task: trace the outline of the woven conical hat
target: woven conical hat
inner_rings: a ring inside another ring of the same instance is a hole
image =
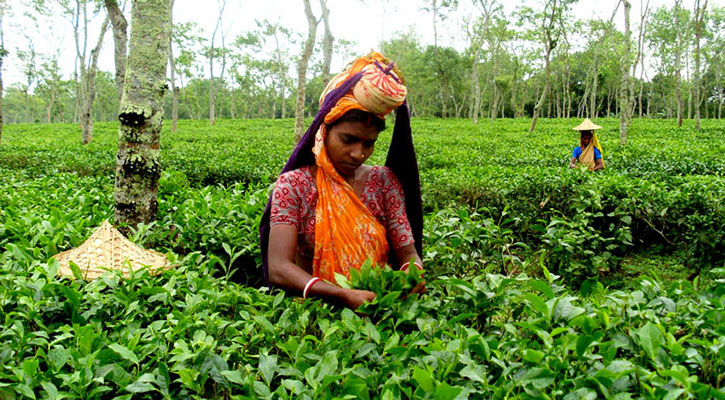
[[[82,276],[87,280],[93,280],[101,276],[108,270],[119,270],[126,277],[130,276],[129,266],[135,271],[149,266],[151,273],[157,273],[170,267],[168,261],[164,255],[154,251],[141,248],[127,239],[107,221],[104,221],[83,244],[78,247],[55,255],[54,257],[60,264],[60,274],[67,277],[74,277],[69,264],[72,260],[80,268]]]
[[[581,124],[573,128],[573,130],[582,131],[590,131],[595,130],[602,129],[602,127],[595,124],[588,118],[586,118]]]

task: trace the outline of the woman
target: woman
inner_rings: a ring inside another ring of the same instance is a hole
[[[602,148],[598,140],[595,130],[603,128],[593,123],[590,119],[586,118],[581,124],[572,129],[580,132],[580,146],[575,147],[573,151],[569,166],[571,168],[577,168],[577,163],[587,165],[590,171],[595,171],[606,168],[602,156]]]
[[[282,171],[268,203],[260,227],[262,252],[265,278],[268,283],[308,297],[318,297],[354,309],[376,297],[373,292],[340,288],[334,284],[336,273],[349,277],[349,268],[357,268],[370,257],[378,266],[386,263],[404,269],[414,265],[421,269],[422,210],[418,172],[405,97],[407,92],[400,71],[378,52],[354,60],[347,69],[332,79],[321,95],[319,112]],[[379,134],[385,127],[384,117],[397,107],[397,118],[385,167],[363,165],[371,154]],[[421,284],[415,291],[425,290]]]

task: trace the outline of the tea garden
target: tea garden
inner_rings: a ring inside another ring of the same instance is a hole
[[[573,120],[540,120],[536,132],[528,134],[528,120],[482,120],[477,126],[466,120],[415,119],[412,126],[420,165],[425,213],[424,256],[428,294],[405,296],[421,277],[365,266],[345,284],[377,291],[378,298],[358,313],[310,300],[305,301],[262,287],[257,227],[272,183],[291,151],[292,120],[218,121],[214,127],[203,121],[182,121],[178,133],[162,133],[163,175],[160,184],[158,221],[134,229],[132,241],[167,254],[176,267],[155,277],[142,270],[128,279],[112,274],[93,282],[59,277],[53,254],[80,245],[103,220],[111,218],[117,124],[97,124],[94,141],[82,147],[76,125],[6,125],[0,155],[0,399],[261,398],[393,398],[648,399],[725,398],[725,281],[724,130],[721,122],[706,119],[700,132],[688,120],[682,129],[670,120],[634,120],[626,146],[618,145],[618,119],[596,120],[606,128],[600,133],[607,169],[596,173],[567,169],[567,160],[578,141]],[[381,138],[371,163],[384,163],[390,129]]]

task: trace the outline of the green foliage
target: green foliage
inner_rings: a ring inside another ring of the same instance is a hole
[[[715,121],[704,120],[702,133],[689,126],[677,130],[671,121],[634,120],[627,147],[618,145],[617,120],[598,120],[605,128],[599,135],[605,150],[606,170],[595,173],[566,169],[567,160],[577,140],[571,128],[577,121],[542,120],[536,132],[528,134],[528,120],[502,120],[474,125],[470,121],[413,119],[413,129],[420,167],[426,216],[424,261],[431,277],[442,273],[530,271],[542,262],[569,282],[578,283],[591,276],[607,277],[618,273],[625,258],[653,248],[675,255],[693,272],[723,265],[725,212],[722,200],[725,194],[722,134]],[[291,152],[292,120],[218,121],[214,127],[200,121],[182,121],[178,133],[163,133],[161,163],[166,173],[161,181],[159,222],[144,228],[150,246],[169,249],[181,254],[195,251],[212,252],[224,266],[238,252],[233,268],[242,273],[239,280],[258,281],[256,224],[266,201],[266,192]],[[79,147],[74,126],[10,125],[5,128],[4,146],[0,147],[0,168],[8,168],[8,179],[0,185],[14,199],[13,185],[29,186],[26,204],[43,204],[47,188],[65,188],[52,207],[66,199],[73,203],[83,190],[98,193],[104,200],[92,206],[85,202],[62,223],[93,219],[81,227],[89,229],[111,214],[111,178],[115,173],[116,124],[97,124],[94,142]],[[391,128],[382,133],[371,163],[384,164]],[[30,240],[41,231],[18,227],[14,240]],[[60,251],[69,248],[90,232],[78,228],[73,243],[67,240],[54,248]],[[8,211],[30,218],[31,213],[8,206]],[[49,220],[46,211],[32,217],[38,221]]]
[[[107,398],[111,392],[122,398],[261,398],[448,398],[669,398],[671,391],[692,398],[719,398],[725,370],[723,347],[723,270],[713,271],[719,279],[706,291],[682,281],[666,286],[654,279],[639,279],[628,291],[610,291],[596,284],[587,295],[571,292],[556,283],[557,276],[547,273],[547,281],[491,274],[468,278],[441,277],[428,285],[429,294],[391,301],[384,298],[367,308],[375,315],[363,316],[316,301],[297,301],[279,292],[265,292],[212,278],[212,260],[197,252],[186,257],[174,268],[154,277],[140,270],[127,280],[112,274],[90,283],[58,278],[58,263],[21,255],[30,249],[18,246],[20,252],[6,251],[0,255],[0,311],[4,317],[0,329],[0,394],[5,398]],[[352,279],[355,284],[392,293],[396,287],[406,290],[417,281],[415,275],[366,267]]]
[[[300,301],[280,293],[236,283],[260,284],[258,225],[273,180],[290,152],[291,121],[220,121],[214,126],[182,120],[178,134],[163,136],[158,220],[132,229],[133,242],[165,252],[175,267],[155,277],[139,270],[128,280],[112,273],[94,282],[58,278],[58,264],[48,257],[78,245],[105,219],[111,218],[116,126],[97,124],[96,141],[81,148],[72,126],[9,125],[0,155],[0,398],[121,398],[422,398],[565,399],[592,398],[723,398],[725,324],[725,272],[722,266],[723,185],[722,132],[705,120],[705,133],[667,128],[672,121],[639,121],[632,128],[629,148],[618,147],[615,135],[605,129],[601,134],[608,168],[600,174],[568,169],[565,163],[576,141],[569,122],[541,120],[538,133],[526,134],[526,120],[505,120],[473,127],[466,121],[414,120],[426,210],[424,254],[427,294],[408,295],[422,278],[415,268],[408,273],[366,265],[351,274],[350,286],[376,292],[377,298],[357,313],[312,300]],[[636,257],[665,249],[682,255],[688,271],[703,270],[693,282],[656,279],[663,267],[678,264],[671,255],[651,258],[637,279],[618,269]],[[383,163],[390,134],[383,134],[372,162]],[[602,285],[613,275],[620,291]]]
[[[423,280],[423,272],[414,267],[406,271],[393,270],[388,266],[373,266],[369,259],[358,269],[351,269],[349,282],[343,275],[336,275],[338,285],[345,288],[349,288],[372,291],[377,295],[374,300],[361,306],[357,311],[371,317],[380,326],[390,324],[399,328],[407,323],[411,326],[415,326],[414,319],[416,315],[415,309],[411,309],[416,301],[415,295],[410,295],[411,291]]]

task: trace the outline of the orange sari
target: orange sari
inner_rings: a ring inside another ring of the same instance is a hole
[[[316,181],[318,196],[315,221],[315,240],[313,266],[313,275],[334,284],[336,272],[349,278],[349,268],[359,269],[363,262],[370,258],[377,266],[387,263],[389,248],[386,229],[373,215],[357,196],[352,188],[335,169],[330,159],[325,146],[328,125],[352,109],[359,109],[370,112],[382,118],[396,107],[403,103],[407,91],[397,70],[385,70],[388,62],[378,53],[372,53],[368,56],[359,58],[345,71],[333,78],[321,95],[321,102],[329,91],[337,87],[354,74],[363,71],[363,76],[351,91],[339,101],[325,117],[325,122],[316,133],[314,151],[317,166]]]

